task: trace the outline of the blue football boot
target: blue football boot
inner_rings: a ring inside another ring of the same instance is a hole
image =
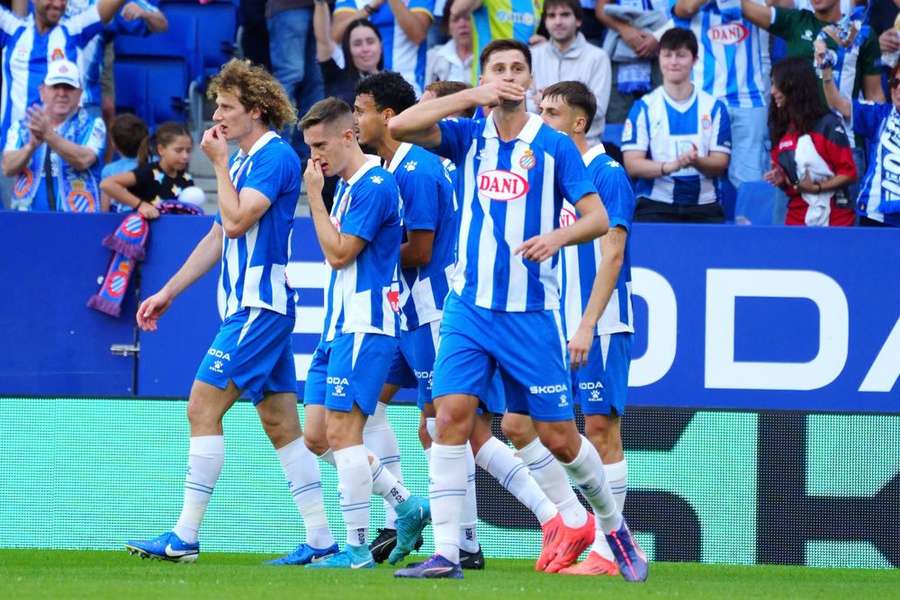
[[[391,565],[396,564],[412,552],[421,533],[431,520],[429,499],[418,496],[412,496],[396,507],[397,517],[396,521],[397,539],[396,545],[390,554],[388,560]]]
[[[631,533],[624,519],[619,529],[606,535],[607,541],[613,553],[616,562],[624,579],[630,582],[644,582],[648,576],[648,560]]]
[[[314,548],[306,543],[301,543],[298,547],[289,554],[280,558],[268,561],[267,564],[272,565],[305,565],[318,562],[338,553],[339,549],[338,544],[332,544],[330,547],[323,549]]]
[[[142,558],[156,559],[177,562],[195,562],[199,556],[199,543],[186,543],[173,532],[169,531],[151,540],[141,541],[134,540],[126,542],[125,547],[130,554],[138,555]]]
[[[375,568],[375,562],[368,545],[356,546],[347,543],[345,550],[329,556],[317,562],[312,562],[306,565],[306,568],[317,569],[334,569],[338,568],[351,569],[371,569]]]

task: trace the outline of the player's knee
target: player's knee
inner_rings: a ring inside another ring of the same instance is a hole
[[[222,416],[218,410],[209,403],[193,396],[188,402],[187,415],[192,431],[201,430],[218,427],[221,422]]]
[[[438,440],[445,444],[463,444],[467,441],[468,435],[465,425],[465,419],[451,410],[439,411],[435,421]]]
[[[534,430],[528,418],[520,415],[515,415],[511,413],[507,413],[503,418],[501,422],[501,427],[504,434],[515,447],[520,449],[529,444],[534,438]]]
[[[308,449],[315,455],[320,456],[326,452],[329,448],[328,442],[324,432],[311,429],[307,429],[304,434],[304,442]]]
[[[578,454],[580,447],[580,438],[574,429],[574,433],[565,428],[549,426],[544,426],[539,431],[540,441],[550,452],[558,460],[565,463],[569,463],[575,460]]]

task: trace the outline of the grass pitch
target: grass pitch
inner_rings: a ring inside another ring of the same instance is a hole
[[[322,572],[293,567],[272,567],[262,564],[270,555],[204,553],[196,564],[177,564],[145,560],[120,552],[1,550],[0,555],[0,598],[15,600],[31,598],[146,598],[156,600],[171,598],[211,599],[252,598],[303,600],[321,598],[340,600],[347,598],[396,600],[454,598],[466,595],[479,600],[573,598],[683,598],[698,599],[765,598],[879,598],[900,598],[900,571],[825,569],[797,567],[700,565],[696,564],[653,563],[646,584],[628,584],[619,578],[575,577],[535,573],[531,561],[488,559],[486,571],[466,572],[464,581],[422,581],[394,580],[392,567],[383,564],[374,570]]]

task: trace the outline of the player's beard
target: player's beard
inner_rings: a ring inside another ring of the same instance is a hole
[[[515,100],[503,99],[500,101],[499,108],[506,112],[513,112],[520,108],[523,104],[524,100],[517,101]]]

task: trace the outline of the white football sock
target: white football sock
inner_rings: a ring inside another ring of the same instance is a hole
[[[570,484],[569,479],[564,468],[541,442],[538,437],[516,453],[527,466],[533,478],[550,500],[557,508],[562,516],[564,523],[569,527],[579,527],[585,524],[587,518],[587,512],[580,502]]]
[[[479,546],[476,529],[478,517],[477,512],[477,500],[475,484],[476,472],[475,459],[472,452],[471,444],[467,442],[466,449],[467,486],[465,500],[461,514],[460,535],[460,547],[467,552],[474,553],[478,551]]]
[[[495,477],[500,484],[511,493],[524,505],[535,514],[542,526],[559,514],[556,508],[539,486],[521,459],[517,457],[511,448],[495,437],[491,437],[481,448],[475,458],[477,465]]]
[[[364,445],[358,445],[334,451],[334,458],[338,473],[339,491],[341,508],[347,531],[346,543],[356,546],[366,545],[370,511],[370,497],[372,493],[372,474],[368,459],[368,452]]]
[[[461,549],[471,553],[477,552],[479,548],[476,528],[477,524],[477,500],[475,484],[475,477],[476,469],[475,458],[472,452],[471,444],[467,442],[466,464],[467,470],[467,484],[465,500],[461,514],[460,535],[459,541]],[[433,441],[436,436],[436,423],[435,418],[426,418],[426,430]],[[426,457],[430,456],[430,449],[425,449]]]
[[[628,478],[627,461],[623,459],[622,461],[615,463],[604,465],[607,479],[618,509],[621,513],[623,509],[627,492]],[[614,561],[613,554],[600,527],[599,518],[597,521],[597,533],[592,550],[598,553],[608,560]]]
[[[431,450],[430,471],[430,495],[432,518],[436,552],[453,563],[459,563],[459,540],[460,520],[466,493],[466,465],[465,454],[468,450],[466,445],[445,445],[433,443]]]
[[[378,401],[374,414],[368,418],[363,432],[364,444],[379,460],[384,468],[390,472],[401,484],[403,480],[400,459],[399,446],[394,432],[391,427],[386,415],[387,404]],[[385,500],[385,528],[394,529],[397,515],[392,504]]]
[[[570,463],[561,463],[571,478],[576,484],[585,498],[594,509],[595,517],[599,520],[602,532],[606,534],[616,530],[621,526],[622,518],[605,476],[605,470],[599,455],[593,445],[581,435],[581,446],[575,459]]]
[[[184,499],[181,514],[173,530],[179,538],[188,543],[196,543],[198,539],[198,531],[223,465],[225,452],[223,435],[190,437],[188,467],[184,485]]]
[[[281,448],[276,450],[287,480],[292,497],[303,519],[307,534],[306,541],[312,547],[321,549],[329,547],[335,543],[328,524],[322,493],[319,468],[315,456],[306,446],[302,437],[301,437]]]
[[[378,457],[370,450],[368,453],[373,484],[372,489],[373,493],[380,496],[384,499],[386,506],[390,506],[392,510],[399,504],[403,502],[411,496],[410,491],[380,462]],[[392,529],[396,527],[392,524],[390,527],[386,524],[387,527]]]

